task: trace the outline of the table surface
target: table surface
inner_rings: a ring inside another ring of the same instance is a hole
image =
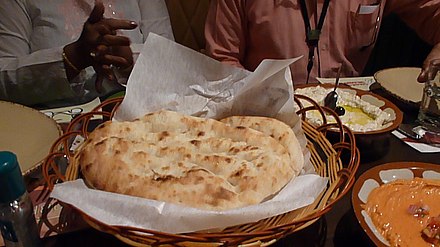
[[[300,231],[281,239],[272,246],[279,247],[286,246],[374,246],[373,242],[371,241],[360,226],[356,218],[351,205],[351,189],[326,215],[310,226]],[[408,161],[424,162],[429,163],[440,164],[440,153],[427,154],[423,154],[413,149],[391,134],[390,132],[378,140],[362,144],[358,142],[361,146],[361,162],[355,177],[359,177],[362,173],[371,168],[378,165],[391,162]],[[47,247],[53,246],[127,246],[111,235],[105,234],[91,228],[83,230],[43,239],[43,245]],[[407,112],[405,115],[404,122],[408,122],[413,121],[414,116]]]

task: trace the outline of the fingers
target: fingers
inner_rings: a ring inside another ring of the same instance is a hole
[[[91,54],[92,58],[93,58],[95,63],[97,64],[108,65],[113,65],[119,67],[126,67],[131,65],[131,61],[130,61],[123,57],[118,55],[112,54],[112,49],[109,47],[105,45],[99,45],[93,53],[93,55]]]
[[[133,21],[126,20],[112,19],[105,19],[105,18],[100,21],[93,24],[96,31],[102,35],[107,34],[117,35],[116,34],[116,30],[131,30],[137,27],[137,23]]]
[[[418,82],[423,83],[427,81],[428,79],[428,74],[429,62],[425,61],[422,67],[421,73],[419,75],[417,79]]]
[[[101,64],[109,66],[110,65],[123,68],[130,66],[131,64],[128,60],[122,57],[108,54],[105,54],[101,59]]]
[[[98,57],[105,54],[110,50],[108,46],[104,45],[98,45],[96,48],[96,49],[95,53],[97,57]]]
[[[99,22],[103,17],[103,16],[105,9],[104,5],[100,0],[96,0],[98,1],[95,1],[95,5],[88,19],[88,22],[92,24]]]
[[[434,46],[431,51],[426,58],[423,64],[422,71],[419,76],[418,79],[419,82],[425,82],[431,79],[436,72],[433,72],[431,68],[437,68],[440,64],[440,43],[439,43],[435,45]]]
[[[104,19],[95,24],[89,26],[89,30],[90,28],[88,43],[96,45],[102,44],[110,46],[126,46],[130,45],[130,39],[124,36],[118,35],[116,31],[119,29],[130,29],[137,26],[133,21],[134,25],[130,24],[132,21],[126,21],[111,19]],[[112,25],[116,23],[118,25]]]
[[[429,64],[430,62],[428,58],[424,61],[422,68],[422,70],[417,79],[418,82],[423,83],[427,81],[428,80]]]
[[[104,55],[110,50],[108,46],[104,45],[98,45],[95,50],[90,52],[89,54],[91,57],[95,62],[99,62]]]
[[[423,83],[427,81],[428,79],[428,73],[426,71],[422,70],[422,71],[419,75],[417,79],[417,80],[419,83]]]
[[[101,40],[100,43],[101,44],[109,46],[129,46],[130,44],[131,43],[129,38],[124,36],[108,35],[104,35]]]
[[[94,27],[97,33],[101,35],[111,34],[112,35],[116,35],[116,30],[113,30],[110,26],[105,24],[106,23],[101,22],[94,24]]]
[[[138,26],[136,22],[128,20],[113,19],[109,18],[111,19],[105,19],[105,24],[109,26],[111,29],[116,30],[121,29],[126,30],[130,30],[134,29]]]
[[[440,59],[428,60],[427,58],[424,63],[422,69],[422,70],[417,79],[418,82],[423,83],[428,82],[426,81],[430,80],[434,79],[435,76],[438,71],[438,69],[440,66]]]
[[[439,67],[440,65],[440,59],[433,59],[435,60],[431,60],[430,64],[433,66]]]
[[[131,50],[129,49],[130,41],[128,37],[122,36],[117,34],[117,30],[130,30],[134,29],[138,26],[137,23],[129,20],[125,20],[104,18],[105,7],[102,0],[95,0],[95,5],[88,19],[84,25],[81,35],[77,42],[80,48],[81,49],[77,52],[88,56],[87,63],[93,66],[97,74],[95,85],[97,92],[102,92],[102,87],[103,79],[107,77],[110,81],[114,80],[113,66],[125,68],[130,66],[133,64]],[[127,54],[117,52],[114,54],[111,50],[130,50]]]

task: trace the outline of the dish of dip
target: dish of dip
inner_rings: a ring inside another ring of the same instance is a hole
[[[363,228],[376,245],[381,246],[440,246],[440,166],[433,164],[410,162],[396,162],[382,165],[373,168],[361,175],[353,187],[352,202],[356,217]]]
[[[378,133],[387,132],[396,129],[402,120],[402,113],[396,106],[387,100],[379,96],[369,92],[355,89],[345,86],[340,86],[336,91],[338,95],[337,107],[343,108],[343,114],[338,115],[343,124],[352,130],[356,134],[373,132]],[[324,99],[329,92],[333,90],[333,85],[329,84],[323,84],[321,85],[310,85],[300,86],[295,89],[295,94],[307,96],[322,106],[324,105]],[[323,121],[322,117],[318,111],[312,111],[307,114],[307,120],[314,125],[321,125]],[[333,123],[336,121],[332,116],[326,116],[328,122]],[[311,103],[304,101],[304,106],[307,107]]]

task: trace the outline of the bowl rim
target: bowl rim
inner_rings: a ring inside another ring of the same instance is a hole
[[[363,173],[357,178],[355,183],[352,189],[351,199],[352,207],[358,222],[363,230],[368,236],[375,244],[376,246],[383,247],[389,247],[377,238],[375,234],[365,221],[362,212],[364,203],[360,199],[358,195],[365,181],[369,179],[373,179],[382,185],[383,183],[379,176],[379,172],[382,171],[397,169],[408,169],[413,171],[414,177],[420,177],[423,171],[432,170],[440,173],[440,166],[436,164],[430,163],[410,161],[406,161],[402,162],[391,162],[382,164],[374,167],[368,170]]]
[[[379,109],[383,110],[387,108],[391,108],[395,113],[396,118],[393,120],[391,125],[385,128],[378,130],[367,131],[365,132],[361,131],[357,131],[351,130],[355,136],[372,135],[382,134],[393,131],[399,127],[403,120],[403,112],[394,104],[389,100],[377,94],[371,92],[358,89],[348,86],[349,85],[340,84],[337,88],[351,90],[355,91],[357,96],[369,95],[374,97],[379,100],[384,102],[384,105]],[[314,83],[312,84],[304,84],[295,86],[295,88],[303,88],[315,86],[321,86],[325,88],[333,88],[334,84],[325,83],[325,84]],[[332,130],[335,132],[340,132],[337,130]]]

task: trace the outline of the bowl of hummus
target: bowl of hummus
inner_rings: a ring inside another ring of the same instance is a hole
[[[433,247],[440,246],[440,167],[435,164],[412,162],[393,162],[374,167],[361,175],[353,187],[352,198],[352,203],[355,214],[360,224],[372,241],[378,246],[428,246]]]
[[[342,123],[352,130],[355,135],[378,134],[389,132],[397,128],[402,121],[403,115],[399,108],[386,99],[373,93],[341,85],[336,91],[338,95],[337,106],[336,112]],[[295,94],[305,96],[310,98],[323,107],[325,97],[329,92],[333,90],[333,85],[329,84],[310,84],[308,85],[301,85],[295,88]],[[315,125],[322,125],[323,118],[318,111],[309,111],[306,118],[309,122]],[[332,123],[337,121],[332,115],[326,116],[327,122]],[[310,103],[303,100],[302,102],[306,108]]]

